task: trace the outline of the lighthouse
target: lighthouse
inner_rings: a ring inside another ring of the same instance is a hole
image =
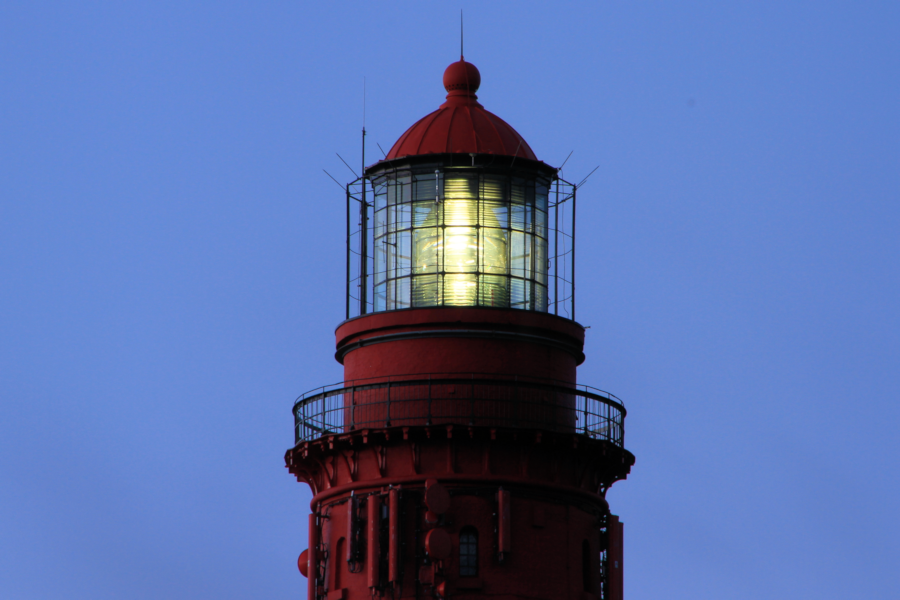
[[[622,599],[622,525],[604,497],[612,484],[627,477],[635,457],[623,447],[625,407],[615,395],[577,383],[576,369],[584,360],[584,329],[575,319],[575,226],[577,186],[564,180],[557,169],[543,162],[514,128],[482,106],[476,95],[482,80],[478,68],[461,58],[444,71],[445,102],[410,127],[384,156],[346,187],[347,217],[345,319],[336,329],[335,359],[344,366],[344,381],[303,394],[293,406],[295,443],[284,455],[289,471],[312,490],[308,545],[298,560],[310,600],[433,599],[457,598]]]

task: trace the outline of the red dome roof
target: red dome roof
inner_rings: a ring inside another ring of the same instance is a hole
[[[470,153],[515,156],[537,161],[536,157],[527,142],[509,124],[483,108],[478,102],[475,93],[480,86],[481,78],[478,69],[473,65],[461,59],[447,67],[442,80],[447,91],[446,102],[435,111],[421,119],[406,131],[397,141],[386,156],[386,161],[405,156],[446,153]]]

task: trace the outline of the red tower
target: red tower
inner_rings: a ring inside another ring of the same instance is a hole
[[[615,600],[622,598],[622,527],[604,499],[608,487],[628,474],[635,458],[623,447],[624,406],[614,395],[576,384],[576,368],[583,360],[584,328],[574,320],[575,186],[561,179],[556,169],[538,160],[529,145],[512,127],[477,103],[480,72],[461,58],[445,70],[446,102],[403,134],[384,159],[365,169],[364,176],[347,186],[347,319],[336,328],[336,359],[344,365],[344,383],[305,394],[294,404],[295,444],[284,457],[290,472],[313,489],[308,548],[299,559],[311,600],[475,597]]]

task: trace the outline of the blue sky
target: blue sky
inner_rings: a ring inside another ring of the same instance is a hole
[[[0,293],[0,594],[5,598],[297,598],[306,595],[295,557],[304,548],[309,492],[283,469],[282,453],[292,442],[291,402],[301,392],[342,378],[333,356],[333,329],[343,317],[343,196],[321,170],[352,178],[335,153],[358,165],[364,77],[367,88],[368,155],[373,162],[407,127],[442,103],[441,73],[458,55],[458,11],[466,10],[466,57],[482,71],[481,103],[517,128],[542,160],[557,166],[574,150],[563,175],[576,181],[600,165],[579,196],[578,316],[589,332],[579,381],[617,394],[629,407],[625,443],[638,457],[631,476],[610,491],[611,506],[624,520],[628,599],[900,598],[900,442],[900,267],[900,5],[895,2],[718,2],[474,3],[34,2],[6,2],[0,9]]]

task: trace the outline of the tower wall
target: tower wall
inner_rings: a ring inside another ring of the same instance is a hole
[[[318,562],[308,570],[319,575],[314,585],[320,598],[365,599],[376,595],[416,598],[447,597],[548,598],[612,598],[603,594],[608,508],[602,494],[611,482],[625,477],[634,459],[615,445],[573,434],[556,434],[451,426],[427,428],[368,430],[300,445],[288,454],[289,469],[316,492],[312,502]],[[475,532],[477,553],[475,572],[464,572],[460,535]],[[430,531],[441,531],[449,541],[449,554],[431,557],[426,539]],[[445,508],[428,501],[429,484],[443,487],[449,500]],[[368,503],[377,503],[374,518]],[[347,554],[352,545],[356,555]]]
[[[550,314],[512,309],[466,308],[415,309],[371,314],[341,323],[336,332],[338,360],[344,364],[345,382],[393,377],[483,374],[492,377],[550,380],[571,384],[576,382],[576,368],[583,360],[584,328],[577,323]]]

